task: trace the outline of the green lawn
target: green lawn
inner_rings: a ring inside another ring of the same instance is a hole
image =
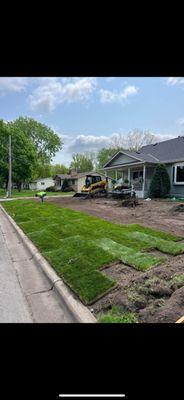
[[[136,323],[138,322],[137,318],[133,312],[124,312],[120,307],[113,305],[115,306],[112,306],[111,310],[106,313],[101,314],[98,318],[99,322],[104,323]]]
[[[3,206],[28,236],[34,243],[63,279],[78,295],[85,304],[90,304],[116,286],[116,282],[104,274],[102,270],[104,266],[117,260],[119,260],[139,270],[144,271],[152,267],[161,263],[165,260],[165,256],[157,257],[149,252],[153,249],[158,249],[164,253],[173,254],[179,254],[184,251],[184,243],[175,243],[183,238],[171,234],[144,227],[136,224],[126,225],[115,224],[93,216],[66,208],[62,208],[54,204],[47,202],[42,204],[35,200],[14,200],[16,201],[3,203]]]
[[[34,195],[39,191],[27,190],[21,190],[20,193],[17,189],[13,189],[12,192],[12,197],[34,197]],[[72,195],[75,193],[73,192],[46,192],[47,194],[47,196],[68,195]],[[0,198],[2,198],[6,197],[6,190],[4,189],[0,189]]]

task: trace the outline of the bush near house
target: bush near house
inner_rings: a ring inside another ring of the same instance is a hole
[[[163,198],[168,196],[170,192],[170,181],[168,173],[164,164],[160,164],[156,167],[150,186],[149,196],[152,198]]]
[[[67,191],[65,190],[69,188],[68,180],[66,179],[64,179],[61,189],[61,191]]]
[[[74,192],[74,189],[70,186],[66,187],[63,191],[64,192]]]
[[[51,192],[57,192],[58,191],[56,187],[55,186],[51,186],[47,188],[46,187],[46,191]]]

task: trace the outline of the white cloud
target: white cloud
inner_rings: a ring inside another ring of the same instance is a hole
[[[184,124],[184,116],[183,118],[179,118],[176,122],[177,125],[179,126],[183,126]]]
[[[75,137],[69,135],[65,135],[65,146],[66,144],[65,150],[69,153],[81,152],[81,153],[93,151],[95,152],[104,147],[114,147],[121,146],[125,148],[127,147],[127,133],[117,133],[115,132],[108,136],[102,135],[78,135]],[[153,133],[156,138],[156,141],[159,142],[166,140],[173,139],[173,138],[179,136],[176,134],[155,134]]]
[[[97,150],[110,144],[110,138],[106,136],[83,135],[79,135],[73,139],[72,140],[69,144],[69,146],[68,146],[70,151],[75,152],[93,151]]]
[[[108,136],[102,135],[74,135],[65,133],[61,133],[57,132],[63,140],[63,149],[59,152],[57,154],[55,158],[55,162],[63,163],[68,166],[72,159],[72,154],[75,153],[98,152],[101,148],[106,147],[115,147],[118,145],[122,145],[125,149],[127,146],[127,132],[116,133],[116,132]],[[172,139],[179,135],[174,133],[166,134],[156,134],[152,133],[156,136],[156,142],[159,142],[167,140]]]
[[[28,79],[24,77],[0,77],[0,91],[4,93],[12,91],[13,92],[20,92],[24,90],[25,90],[26,87],[28,82]]]
[[[95,88],[97,83],[95,78],[85,78],[78,78],[70,79],[69,77],[67,82],[65,77],[64,81],[56,78],[44,78],[43,85],[38,86],[28,98],[28,102],[30,107],[33,111],[37,110],[50,112],[54,110],[57,105],[65,102],[69,103],[88,100]]]
[[[166,82],[168,86],[172,86],[177,85],[179,86],[184,85],[184,77],[170,77],[166,79]]]
[[[128,86],[127,86],[120,92],[111,91],[102,89],[100,91],[100,100],[102,103],[106,103],[121,102],[124,100],[125,100],[130,96],[138,94],[139,88],[130,85]]]
[[[176,138],[177,136],[178,138],[178,134],[174,133],[172,134],[155,134],[157,142],[160,142]]]

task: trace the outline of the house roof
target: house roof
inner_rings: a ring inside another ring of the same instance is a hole
[[[179,136],[179,137],[165,141],[141,147],[138,151],[130,151],[126,150],[124,151],[120,151],[113,156],[104,166],[104,168],[108,167],[108,166],[114,158],[117,158],[121,154],[126,154],[131,157],[135,159],[140,162],[148,162],[153,164],[157,164],[161,162],[166,163],[170,163],[180,161],[184,161],[184,136]]]
[[[140,163],[141,162],[148,162],[153,164],[157,164],[159,161],[158,159],[150,154],[146,154],[139,152],[135,152],[126,150],[124,151],[119,151],[109,160],[108,161],[104,166],[104,168],[108,167],[111,163],[111,161],[118,157],[120,154],[124,154],[129,156],[133,158],[135,160],[134,163],[136,162],[136,161]]]
[[[145,146],[144,145],[141,149],[141,153],[147,154],[148,152],[152,154],[153,156],[157,157],[160,162],[171,162],[184,160],[184,136],[179,136],[176,138],[172,139],[154,144]]]
[[[122,152],[130,156],[132,156],[138,160],[141,161],[145,161],[153,163],[157,163],[159,161],[156,157],[149,153],[147,154],[148,153],[143,153],[141,150],[137,151],[131,151],[125,150],[125,152]]]
[[[59,177],[61,179],[78,179],[83,177],[87,175],[94,175],[94,176],[98,174],[98,175],[102,176],[105,175],[94,171],[88,171],[86,172],[79,173],[73,174],[55,174],[57,175],[53,178]]]

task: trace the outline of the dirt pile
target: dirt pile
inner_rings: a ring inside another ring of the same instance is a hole
[[[104,272],[113,277],[119,282],[118,287],[107,296],[94,304],[93,307],[96,313],[109,309],[112,304],[122,307],[125,311],[129,311],[133,312],[137,315],[139,322],[176,322],[176,320],[184,314],[184,267],[183,256],[176,257],[177,261],[174,267],[171,259],[168,262],[160,266],[152,268],[151,270],[145,273],[141,273],[140,271],[133,272],[133,269],[122,264],[113,265],[109,270],[105,268]],[[119,272],[124,269],[124,274]]]
[[[173,214],[177,213],[184,212],[184,204],[179,204],[171,208],[170,213]]]

